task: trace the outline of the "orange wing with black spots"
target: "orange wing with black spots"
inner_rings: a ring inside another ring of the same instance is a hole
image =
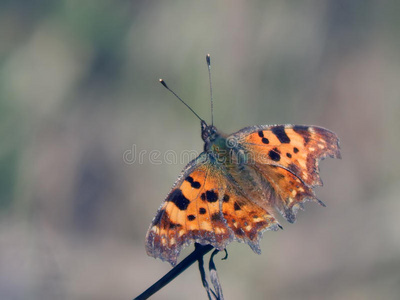
[[[258,243],[262,231],[268,229],[276,229],[278,225],[274,218],[265,210],[244,196],[243,192],[229,180],[224,170],[209,160],[201,162],[199,158],[188,166],[176,183],[157,213],[153,220],[146,237],[146,248],[148,255],[167,261],[174,265],[182,248],[193,242],[204,244],[210,244],[217,249],[222,250],[233,240],[237,240],[248,243],[254,251],[260,253]]]
[[[270,198],[265,200],[278,209],[289,222],[294,222],[297,210],[302,207],[302,203],[308,200],[312,200],[323,203],[316,199],[313,187],[323,185],[319,175],[319,161],[328,156],[336,158],[340,158],[338,139],[335,133],[320,127],[296,125],[281,125],[269,126],[265,125],[245,128],[228,138],[236,140],[238,145],[247,153],[247,165],[260,173],[265,180],[265,188],[273,191]]]
[[[152,222],[146,237],[146,248],[148,255],[165,260],[175,265],[179,254],[182,248],[193,242],[197,242],[201,244],[211,244],[216,248],[222,250],[232,239],[232,233],[228,228],[222,216],[220,209],[219,198],[223,191],[223,183],[218,176],[214,176],[211,165],[207,163],[202,163],[197,161],[191,163],[178,180],[170,193],[160,208]]]

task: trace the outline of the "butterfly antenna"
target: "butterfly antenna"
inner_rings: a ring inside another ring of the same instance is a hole
[[[172,90],[169,88],[163,79],[159,79],[159,82],[169,91],[177,98],[188,108],[193,112],[196,117],[200,119],[200,121],[203,121],[204,123],[204,120],[200,118],[200,116],[185,102]]]
[[[210,58],[210,54],[207,54],[206,59],[207,64],[208,68],[209,78],[210,91],[211,105],[211,121],[212,119],[211,125],[213,125],[213,96],[212,89],[211,72],[211,67]]]

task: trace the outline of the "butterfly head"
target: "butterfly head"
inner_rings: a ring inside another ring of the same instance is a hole
[[[202,120],[201,123],[202,137],[203,141],[207,144],[214,141],[217,138],[218,134],[216,127],[212,125],[207,125],[205,121]]]

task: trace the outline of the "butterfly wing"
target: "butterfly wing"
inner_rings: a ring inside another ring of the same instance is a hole
[[[224,195],[222,199],[222,209],[223,215],[229,227],[233,232],[235,241],[247,243],[255,253],[261,254],[261,250],[259,246],[259,241],[262,237],[262,233],[266,230],[276,230],[281,227],[272,214],[270,213],[269,206],[261,205],[256,201],[254,201],[250,194],[246,193],[242,187],[229,173],[224,171],[226,186]]]
[[[322,182],[319,176],[319,161],[328,156],[340,159],[339,142],[335,133],[320,127],[296,125],[265,125],[259,126],[247,127],[232,135],[227,139],[235,142],[236,148],[246,153],[247,157],[246,165],[252,168],[262,176],[265,182],[264,188],[270,191],[268,199],[263,199],[273,205],[290,223],[295,221],[297,211],[306,200],[313,200],[322,204],[315,196],[313,189],[316,186],[321,186]]]
[[[194,242],[202,244],[210,244],[217,249],[222,250],[233,240],[243,241],[248,243],[255,251],[259,253],[258,241],[262,231],[266,229],[276,229],[277,224],[275,220],[266,210],[249,200],[240,189],[231,182],[222,166],[214,160],[211,154],[202,153],[197,159],[193,161],[186,167],[161,206],[151,224],[146,237],[146,250],[149,255],[169,262],[173,265],[177,263],[177,258],[182,248]]]

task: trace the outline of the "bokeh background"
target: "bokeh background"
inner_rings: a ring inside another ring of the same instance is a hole
[[[226,299],[398,299],[400,292],[400,161],[398,157],[400,145],[400,2],[371,0],[249,1],[135,1],[119,0],[1,1],[0,8],[0,299],[132,299],[172,268],[168,264],[146,256],[143,239],[153,216],[186,162],[154,164],[149,161],[150,150],[180,152],[187,150],[201,151],[200,123],[192,114],[158,83],[160,76],[205,119],[210,120],[208,78],[204,55],[211,53],[215,107],[215,125],[228,134],[249,125],[294,123],[319,125],[335,131],[341,139],[342,160],[326,160],[320,165],[325,187],[316,189],[318,195],[327,205],[326,209],[310,202],[293,225],[281,220],[285,230],[265,233],[261,244],[262,256],[255,255],[247,245],[234,243],[228,247],[229,260],[216,262]],[[197,267],[193,266],[155,295],[153,299],[206,299]],[[124,161],[123,155],[134,148],[138,151],[147,151],[142,162]],[[191,253],[191,246],[180,257]]]

